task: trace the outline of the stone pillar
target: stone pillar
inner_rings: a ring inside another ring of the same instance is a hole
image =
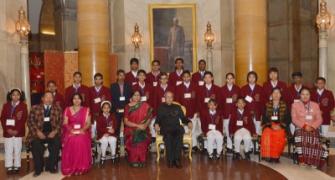
[[[110,82],[110,77],[109,72],[110,68],[109,53],[109,9],[108,0],[77,0],[77,17],[78,37],[79,59],[79,71],[81,71],[83,75],[83,84],[89,85],[89,86],[93,84],[93,77],[95,73],[99,72],[104,75],[104,81],[105,85],[109,86]]]
[[[267,0],[259,0],[255,1],[245,0],[236,0],[235,3],[235,69],[237,77],[236,80],[237,84],[242,85],[246,83],[246,76],[249,71],[256,71],[259,77],[258,81],[261,85],[267,78],[267,71],[268,67],[267,56]]]
[[[327,78],[327,64],[328,50],[328,46],[327,42],[328,32],[325,30],[323,30],[319,32],[319,76],[326,78]]]
[[[28,107],[29,110],[31,105],[30,85],[30,81],[29,64],[29,57],[28,42],[25,38],[23,41],[22,39],[20,43],[21,47],[20,54],[20,59],[22,75],[22,90],[24,91],[26,99],[26,103]]]

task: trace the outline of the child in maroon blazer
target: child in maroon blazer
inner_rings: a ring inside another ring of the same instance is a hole
[[[7,102],[3,106],[0,119],[1,119],[1,123],[3,130],[4,141],[5,155],[5,166],[8,174],[12,173],[18,173],[21,166],[21,159],[22,139],[25,135],[25,126],[27,118],[27,106],[24,102],[25,99],[24,94],[20,89],[16,88],[11,90],[7,95]]]
[[[103,166],[106,159],[106,152],[108,145],[110,146],[112,154],[112,162],[115,163],[116,154],[117,140],[117,136],[115,132],[117,126],[116,122],[115,115],[111,113],[111,105],[110,101],[103,101],[101,104],[102,113],[100,115],[97,119],[97,138],[101,144],[101,154],[102,152],[101,161],[101,165]]]
[[[240,145],[242,141],[244,142],[245,154],[246,159],[250,160],[250,156],[251,152],[250,149],[252,142],[252,135],[256,135],[255,129],[251,114],[250,113],[245,107],[246,107],[246,102],[244,98],[240,97],[237,101],[236,105],[237,107],[231,115],[231,118],[229,124],[229,130],[234,136],[234,158],[239,160],[240,156]]]
[[[207,139],[207,151],[210,159],[214,159],[213,150],[215,145],[216,149],[216,158],[219,159],[223,148],[223,116],[222,112],[217,109],[217,103],[214,99],[210,99],[208,103],[208,109],[206,110],[201,113],[201,118],[203,122],[202,127],[203,133],[206,135]]]
[[[328,130],[330,125],[331,119],[331,112],[334,108],[335,106],[334,97],[332,91],[325,88],[326,84],[326,79],[322,77],[318,77],[315,83],[316,89],[312,91],[311,96],[311,100],[319,104],[320,109],[322,112],[322,117],[323,121],[321,127],[321,132],[322,136],[327,137],[328,135]]]

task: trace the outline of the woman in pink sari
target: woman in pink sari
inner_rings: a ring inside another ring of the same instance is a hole
[[[132,167],[143,167],[146,160],[148,145],[149,147],[151,137],[148,128],[148,126],[150,123],[152,115],[152,108],[145,102],[141,102],[141,96],[139,91],[135,91],[132,97],[131,101],[125,108],[125,114],[124,118],[125,128],[124,132],[126,141],[125,142],[126,149],[128,154],[128,161]]]
[[[67,176],[72,175],[80,175],[86,172],[90,169],[91,163],[91,149],[90,126],[90,113],[88,108],[81,106],[83,100],[81,95],[79,93],[75,93],[72,98],[73,106],[67,107],[64,112],[63,133],[62,150],[62,154],[61,169],[63,174]]]

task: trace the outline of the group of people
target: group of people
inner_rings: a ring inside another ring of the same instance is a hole
[[[292,74],[293,84],[287,85],[279,79],[279,72],[277,68],[270,68],[268,75],[269,80],[261,86],[257,82],[258,77],[256,72],[252,71],[247,74],[245,86],[239,88],[235,83],[235,75],[231,73],[226,74],[226,84],[222,87],[215,85],[212,72],[206,71],[206,61],[202,60],[198,62],[198,71],[193,74],[183,68],[184,60],[180,58],[175,59],[175,72],[165,73],[160,71],[160,63],[157,59],[152,62],[152,71],[148,73],[139,69],[139,60],[133,57],[130,61],[130,73],[123,70],[117,70],[117,80],[109,88],[103,85],[103,75],[99,73],[94,75],[94,86],[88,87],[81,83],[81,73],[76,71],[73,75],[73,85],[66,88],[64,97],[59,93],[55,82],[50,80],[47,84],[47,91],[43,94],[40,104],[32,107],[29,113],[24,98],[24,93],[19,89],[13,89],[9,92],[0,117],[5,141],[5,167],[8,173],[18,172],[21,166],[21,158],[22,140],[25,136],[25,128],[27,123],[29,129],[27,140],[32,150],[35,171],[34,176],[40,175],[44,170],[53,173],[57,173],[57,164],[61,150],[61,170],[64,175],[79,175],[88,171],[92,163],[91,141],[95,140],[100,143],[101,153],[101,165],[106,161],[106,149],[110,146],[113,163],[116,157],[118,138],[124,135],[128,162],[134,167],[143,167],[147,158],[148,146],[153,142],[158,132],[162,135],[167,153],[167,166],[181,168],[180,157],[184,132],[192,132],[192,143],[195,150],[198,146],[198,140],[202,137],[210,159],[220,158],[224,147],[227,151],[233,153],[235,159],[240,159],[241,142],[243,141],[245,158],[249,159],[252,148],[258,148],[263,159],[272,162],[278,162],[286,143],[286,136],[294,136],[299,161],[300,165],[310,165],[314,167],[321,167],[327,155],[320,142],[320,136],[327,136],[328,129],[331,121],[331,112],[334,108],[334,98],[332,92],[325,88],[326,81],[323,77],[318,77],[313,88],[308,88],[303,85],[302,73],[296,72]],[[259,148],[252,146],[252,137],[261,136]],[[47,147],[49,154],[48,160],[44,163],[44,151]],[[223,147],[223,136],[227,136],[227,146]],[[120,127],[124,123],[124,129]]]

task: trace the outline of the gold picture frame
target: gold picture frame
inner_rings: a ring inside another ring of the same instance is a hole
[[[196,19],[196,4],[194,3],[170,3],[166,4],[156,3],[152,3],[154,4],[149,4],[149,9],[148,7],[149,13],[149,23],[150,43],[150,61],[151,63],[154,59],[155,55],[154,53],[155,49],[154,28],[154,10],[159,9],[175,9],[190,8],[192,12],[192,36],[191,34],[192,40],[192,69],[188,69],[196,72],[197,66],[197,35],[196,28],[197,24]]]

